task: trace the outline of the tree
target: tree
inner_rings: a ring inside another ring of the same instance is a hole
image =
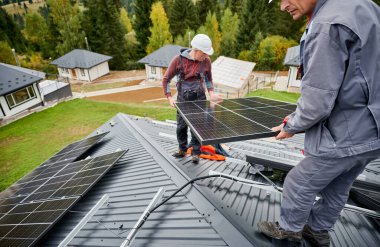
[[[132,24],[128,16],[128,14],[126,10],[124,9],[126,8],[121,8],[120,13],[120,20],[123,27],[125,31],[125,33],[128,33],[132,31]]]
[[[47,2],[50,8],[50,14],[52,21],[56,26],[58,32],[56,52],[60,55],[62,55],[74,49],[78,48],[82,48],[84,44],[84,34],[82,31],[80,20],[80,13],[78,5],[76,3],[73,7],[69,0],[48,0]]]
[[[206,20],[207,15],[209,11],[213,12],[213,0],[200,0],[196,2],[196,6],[198,21],[198,26],[200,26],[204,24]]]
[[[230,8],[233,13],[241,14],[240,13],[243,5],[243,1],[245,0],[226,0],[225,7],[226,8]]]
[[[6,11],[2,8],[0,8],[0,41],[4,41],[8,43],[11,47],[16,49],[18,51],[25,51],[26,49],[26,43],[24,37],[23,37],[19,28],[15,23],[10,15],[8,15]]]
[[[27,40],[34,46],[36,50],[41,51],[42,51],[44,57],[48,57],[50,53],[49,51],[48,44],[47,42],[50,40],[48,26],[45,20],[41,15],[36,12],[33,12],[25,15],[25,26],[24,33]]]
[[[16,64],[11,48],[8,43],[4,41],[0,41],[0,62],[8,64],[12,64],[14,65]]]
[[[238,15],[235,13],[234,15],[232,12],[228,7],[224,12],[224,14],[221,21],[221,32],[222,36],[221,49],[221,54],[226,55],[224,56],[233,57],[233,59],[236,55],[236,37],[238,29],[239,21]]]
[[[210,11],[207,15],[205,24],[199,28],[198,33],[203,33],[208,35],[212,41],[213,46],[215,54],[214,56],[216,56],[219,54],[220,50],[221,38],[221,34],[219,30],[219,25],[216,17],[216,13],[212,14],[211,13]]]
[[[190,0],[174,0],[173,6],[171,12],[171,16],[170,14],[169,20],[171,32],[173,36],[182,35],[183,35],[185,30],[187,29],[191,29],[195,30],[197,26],[195,7],[192,1]]]
[[[139,43],[138,52],[138,53],[141,57],[145,55],[146,47],[149,41],[148,39],[151,35],[149,28],[153,25],[152,24],[151,20],[149,17],[151,9],[152,3],[156,1],[154,0],[134,0],[133,10],[134,10],[135,15],[135,19],[133,23],[133,29],[135,30],[136,34],[136,38]]]
[[[271,69],[278,70],[283,68],[283,61],[286,54],[288,48],[297,45],[295,41],[287,39],[281,36],[276,35],[274,36],[269,36],[261,41],[258,51],[258,68],[263,70],[267,70]]]
[[[164,10],[163,6],[161,2],[157,2],[153,4],[152,9],[150,16],[153,26],[150,28],[151,36],[149,39],[149,43],[147,47],[147,52],[148,54],[154,51],[167,44],[171,44],[173,39],[171,34],[169,30],[169,26],[168,19]]]
[[[33,4],[33,0],[29,0],[29,3],[32,4]]]
[[[121,69],[125,68],[127,58],[127,54],[125,38],[125,31],[120,21],[120,8],[121,4],[120,1],[112,0],[91,0],[86,3],[87,9],[84,14],[83,27],[86,33],[91,50],[103,54],[109,55],[113,57],[109,63],[111,69]]]
[[[177,45],[184,47],[190,47],[190,42],[193,36],[194,38],[195,34],[195,31],[190,29],[186,29],[185,33],[182,37],[182,35],[178,35],[175,39],[174,43]]]
[[[238,51],[249,50],[251,42],[254,40],[256,33],[260,31],[265,37],[270,34],[272,30],[276,25],[275,20],[272,19],[270,14],[277,5],[271,4],[268,5],[268,0],[254,0],[256,1],[245,0],[244,5],[240,17],[239,29],[237,37]]]

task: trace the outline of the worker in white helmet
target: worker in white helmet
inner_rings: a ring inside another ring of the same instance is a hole
[[[169,83],[174,76],[177,76],[177,90],[178,94],[177,99],[178,102],[202,100],[206,100],[206,96],[205,92],[208,91],[211,101],[217,101],[221,100],[220,96],[214,93],[214,89],[212,79],[210,55],[214,53],[211,40],[206,34],[198,34],[191,41],[192,49],[182,49],[179,55],[173,58],[165,74],[162,82],[163,86],[164,92],[171,106],[174,107],[175,101],[172,97]],[[189,146],[187,140],[188,126],[177,110],[177,137],[179,148],[177,152],[173,154],[174,157],[179,158],[185,157],[188,148],[192,146],[192,151],[191,160],[195,163],[199,163],[199,157],[201,153],[200,148],[200,144],[195,135],[191,132],[192,137]]]

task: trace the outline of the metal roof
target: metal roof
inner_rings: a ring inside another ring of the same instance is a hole
[[[213,83],[216,85],[222,85],[236,89],[240,89],[245,84],[256,64],[255,63],[231,58],[223,56],[219,56],[212,64],[212,69]]]
[[[63,218],[61,222],[55,226],[41,242],[45,246],[56,246],[105,192],[110,195],[110,204],[101,208],[70,243],[70,246],[119,246],[152,198],[159,187],[164,186],[167,191],[166,196],[191,179],[207,174],[210,169],[249,179],[263,181],[253,173],[245,162],[225,162],[205,160],[201,159],[199,164],[192,163],[189,158],[175,159],[169,155],[177,149],[177,142],[175,138],[176,126],[171,123],[164,123],[142,118],[136,118],[122,114],[118,115],[94,132],[101,131],[111,131],[102,142],[88,154],[92,156],[102,155],[119,148],[126,148],[130,150],[75,207],[72,211],[80,211],[84,213],[71,212]],[[230,181],[214,178],[194,183],[194,187],[185,189],[177,196],[151,215],[143,227],[138,232],[133,246],[279,246],[292,246],[292,243],[267,239],[257,231],[257,222],[264,220],[278,221],[281,199],[281,195]],[[343,211],[332,235],[333,246],[376,246],[380,236],[380,232],[373,221],[355,213]],[[258,145],[247,142],[237,142],[229,152],[236,158],[243,158],[241,148],[234,146],[243,144],[249,147],[259,149],[266,153],[275,155],[275,153],[264,144],[269,140],[262,140]],[[112,128],[110,121],[116,124]],[[302,246],[309,246],[307,242]],[[267,144],[273,145],[273,141]],[[288,145],[299,145],[296,143]]]
[[[133,120],[128,116],[120,114],[109,121],[116,122],[113,128],[108,122],[97,130],[111,131],[104,139],[104,145],[100,144],[88,155],[95,156],[102,155],[119,148],[128,148],[129,152],[106,174],[98,184],[94,186],[80,202],[39,242],[44,246],[57,246],[104,193],[110,195],[110,205],[102,207],[68,245],[73,246],[120,246],[129,232],[159,188],[163,186],[166,190],[166,197],[187,181],[186,175],[180,173],[167,157],[158,151],[143,137],[143,133],[137,128],[144,120]],[[186,189],[152,214],[139,232],[132,246],[233,246],[232,242],[236,241],[236,246],[251,246],[236,228],[197,190],[193,188],[190,190]]]
[[[0,95],[5,95],[9,93],[13,92],[30,85],[41,80],[45,78],[45,73],[29,69],[11,65],[2,63],[0,63]]]
[[[51,64],[56,65],[61,68],[66,68],[70,69],[77,68],[88,69],[93,67],[97,65],[112,59],[112,57],[82,49],[74,49],[74,50],[51,62]]]
[[[300,66],[300,47],[299,45],[294,47],[288,48],[284,61],[284,65],[287,66],[293,66],[297,67]]]
[[[180,51],[183,47],[176,45],[165,45],[152,53],[146,56],[138,61],[139,63],[143,63],[153,67],[158,67],[167,68],[169,65],[171,61],[175,56],[180,54]]]

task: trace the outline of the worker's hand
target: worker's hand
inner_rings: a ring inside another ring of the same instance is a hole
[[[223,99],[220,95],[215,93],[212,91],[209,92],[210,97],[210,101],[217,103],[219,103],[223,101]]]
[[[169,95],[168,99],[170,106],[175,107],[175,100],[170,96]]]
[[[293,137],[295,135],[291,133],[289,133],[284,131],[283,128],[284,124],[282,124],[278,126],[272,128],[273,131],[278,132],[279,130],[279,134],[274,138],[277,140],[281,140]]]

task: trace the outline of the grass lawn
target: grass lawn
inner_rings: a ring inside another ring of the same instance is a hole
[[[296,103],[301,94],[297,93],[292,93],[284,92],[269,90],[259,90],[251,92],[249,95],[245,96],[247,97],[259,96],[261,97],[273,99],[283,101],[292,103]]]
[[[27,1],[21,2],[21,5],[18,5],[18,3],[12,3],[4,6],[1,8],[3,8],[7,11],[8,15],[9,13],[12,17],[14,13],[15,14],[20,13],[21,15],[25,14],[24,3],[26,4],[29,13],[38,11],[39,7],[43,7],[45,4],[45,0],[36,0],[31,4]]]
[[[81,93],[82,91],[85,92],[90,92],[102,90],[111,89],[115,88],[126,87],[130,86],[137,85],[141,82],[141,80],[137,80],[136,81],[122,82],[106,83],[102,83],[82,84],[83,85],[76,84],[72,84],[70,85],[73,92],[77,92]]]
[[[127,113],[132,115],[145,116],[151,117],[160,120],[170,119],[175,120],[175,110],[166,104],[130,104],[102,103],[88,100],[78,99],[63,103],[39,113],[35,113],[8,125],[0,128],[0,191],[5,189],[71,142],[81,139],[93,131],[119,112]]]

